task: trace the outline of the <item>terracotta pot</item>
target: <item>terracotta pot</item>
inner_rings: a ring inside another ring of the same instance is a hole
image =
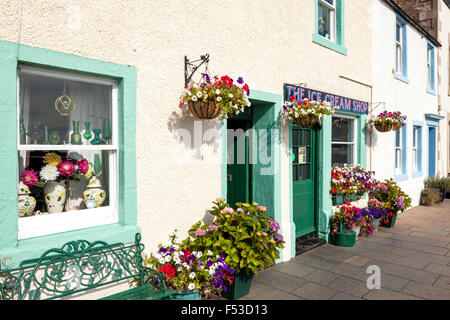
[[[294,123],[301,127],[311,127],[318,121],[318,117],[312,116],[308,116],[306,117],[299,117],[294,119]]]
[[[204,101],[190,101],[189,103],[188,101],[188,106],[189,110],[193,116],[199,119],[213,119],[218,117],[221,111],[221,110],[220,106],[212,101],[202,102]]]

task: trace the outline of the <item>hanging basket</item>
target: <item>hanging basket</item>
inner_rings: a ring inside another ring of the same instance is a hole
[[[221,110],[220,106],[212,101],[202,102],[204,101],[189,101],[188,103],[188,107],[190,111],[193,116],[199,119],[213,119],[218,117],[221,111]]]
[[[311,127],[318,121],[318,117],[312,116],[308,116],[306,117],[300,117],[293,119],[294,123],[301,127]]]
[[[382,132],[388,132],[392,130],[393,130],[393,125],[391,124],[374,124],[374,128],[375,127],[377,131]]]

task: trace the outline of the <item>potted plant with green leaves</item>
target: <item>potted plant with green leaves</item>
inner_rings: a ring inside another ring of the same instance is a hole
[[[439,189],[431,188],[424,188],[421,192],[420,204],[427,206],[430,206],[439,202],[441,198],[441,194]]]
[[[411,207],[411,199],[398,185],[392,178],[379,183],[376,187],[370,194],[370,198],[374,198],[381,202],[384,209],[388,210],[388,213],[381,222],[381,225],[387,227],[394,227],[396,222],[397,215],[405,211]]]
[[[215,217],[211,224],[195,223],[189,231],[190,238],[184,240],[184,245],[198,251],[210,251],[215,255],[225,254],[225,263],[234,270],[234,282],[227,285],[227,290],[221,294],[228,299],[237,299],[248,294],[254,275],[274,264],[276,259],[280,258],[280,249],[284,247],[284,241],[282,235],[278,233],[280,226],[274,219],[267,214],[267,208],[256,203],[236,203],[237,209],[233,209],[223,199],[219,198],[214,203],[213,208],[208,212]]]
[[[443,202],[446,196],[447,189],[449,189],[449,178],[441,177],[429,177],[425,179],[424,184],[425,188],[430,189],[437,189],[439,192],[439,202]]]

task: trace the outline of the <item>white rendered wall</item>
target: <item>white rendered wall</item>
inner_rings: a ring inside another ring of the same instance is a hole
[[[374,0],[373,17],[372,21],[373,31],[373,53],[372,75],[373,85],[373,102],[385,102],[387,111],[400,111],[407,116],[407,155],[406,172],[409,179],[398,183],[402,189],[412,197],[414,206],[419,204],[420,193],[423,188],[423,180],[428,172],[428,129],[425,118],[426,113],[438,114],[437,96],[427,93],[426,72],[426,54],[427,42],[425,37],[409,24],[407,26],[407,58],[409,85],[393,77],[393,70],[395,63],[395,32],[396,16],[394,11],[380,0]],[[375,171],[378,179],[394,177],[394,160],[395,132],[381,133],[373,130],[372,138],[373,146],[371,151],[372,159],[372,165],[371,169]],[[422,122],[422,167],[423,177],[412,178],[412,139],[413,121]],[[382,111],[384,107],[380,106],[374,110],[374,116]]]

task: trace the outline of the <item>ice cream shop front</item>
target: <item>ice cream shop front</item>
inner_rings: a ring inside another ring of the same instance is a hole
[[[282,166],[289,168],[283,176],[282,183],[282,193],[288,202],[285,206],[283,212],[288,212],[290,217],[284,217],[285,221],[289,218],[291,239],[290,244],[291,256],[296,256],[296,247],[302,240],[311,236],[329,241],[330,232],[330,221],[333,211],[331,188],[331,171],[333,167],[354,166],[366,167],[366,126],[369,103],[351,98],[346,97],[300,86],[284,84],[284,104],[282,113],[293,115],[283,122],[283,145],[288,146],[282,156]],[[302,113],[311,103],[320,105],[324,110],[315,123],[311,125],[297,122],[295,118],[295,112]]]

